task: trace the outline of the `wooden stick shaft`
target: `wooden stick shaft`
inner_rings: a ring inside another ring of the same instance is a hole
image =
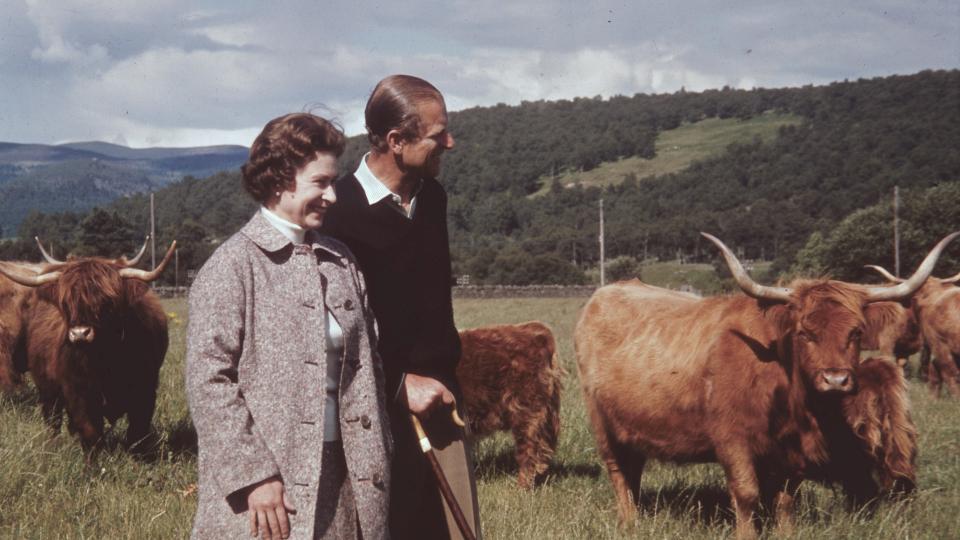
[[[439,462],[418,418],[414,414],[410,414],[411,421],[421,446],[422,451],[430,464],[439,489],[448,506],[463,537],[467,540],[477,540],[463,513],[461,508],[440,466]]]

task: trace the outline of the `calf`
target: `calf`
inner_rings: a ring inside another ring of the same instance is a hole
[[[531,489],[547,470],[557,444],[560,419],[560,397],[564,372],[558,363],[555,340],[550,328],[539,322],[528,322],[523,324],[491,326],[459,331],[463,350],[457,371],[471,430],[475,436],[482,437],[501,430],[509,430],[513,435],[516,447],[515,454],[519,470],[518,483],[522,488]]]

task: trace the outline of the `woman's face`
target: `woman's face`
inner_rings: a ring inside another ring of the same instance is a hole
[[[336,201],[333,185],[337,172],[337,157],[330,152],[319,152],[314,159],[297,170],[293,187],[280,193],[280,197],[271,201],[272,205],[267,208],[284,219],[307,229],[316,229],[322,225],[324,215],[328,207]]]

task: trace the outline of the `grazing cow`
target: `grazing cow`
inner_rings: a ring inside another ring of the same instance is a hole
[[[28,370],[25,346],[25,339],[30,319],[31,306],[36,302],[33,288],[12,281],[0,272],[0,391],[11,393],[22,383],[22,374]],[[27,262],[10,262],[0,261],[0,265],[9,269],[35,275],[43,273],[47,265]],[[131,261],[121,257],[118,261],[128,266],[136,266],[144,254],[149,236],[138,253]],[[42,255],[49,264],[59,265],[64,263],[55,259],[45,250],[39,238],[35,238]]]
[[[528,322],[523,324],[490,326],[460,331],[462,354],[457,370],[457,376],[464,394],[464,403],[473,436],[482,437],[500,430],[509,430],[514,437],[519,487],[531,489],[547,470],[557,444],[563,371],[558,362],[555,339],[549,327],[539,322]]]
[[[908,358],[922,349],[923,343],[914,311],[910,306],[905,306],[897,302],[877,302],[868,305],[864,310],[865,322],[861,344],[862,350],[876,350],[905,370]]]
[[[128,418],[127,442],[132,445],[147,435],[154,410],[159,371],[168,345],[166,317],[156,296],[150,291],[148,283],[159,277],[174,253],[175,241],[158,267],[149,272],[131,267],[133,261],[98,258],[75,258],[66,262],[56,261],[42,267],[40,273],[8,264],[0,266],[0,274],[23,286],[35,288],[31,304],[23,317],[30,322],[24,330],[22,343],[29,371],[38,389],[43,416],[55,432],[59,432],[63,408],[68,412],[70,432],[78,434],[85,447],[94,445],[102,436],[104,419],[114,422],[125,414]]]
[[[857,481],[845,482],[842,475],[856,472],[835,466],[831,451],[838,446],[829,438],[834,430],[823,427],[842,415],[841,400],[857,391],[864,306],[872,302],[901,300],[910,296],[926,280],[945,245],[960,232],[941,240],[910,279],[896,286],[872,287],[827,280],[798,280],[788,288],[762,286],[752,281],[731,251],[713,236],[705,235],[720,248],[739,286],[747,294],[701,299],[682,299],[659,288],[637,282],[619,283],[598,289],[583,309],[574,332],[579,374],[599,453],[606,466],[617,497],[620,520],[626,524],[636,513],[641,474],[647,458],[678,462],[718,462],[723,466],[736,515],[737,535],[754,538],[753,515],[761,500],[771,503],[781,527],[789,529],[794,498],[800,482],[806,478],[838,480],[847,488],[868,482],[870,476],[858,475]],[[889,475],[898,477],[903,473],[890,469]]]
[[[960,273],[949,278],[941,279],[930,277],[912,298],[912,308],[916,314],[922,337],[929,348],[932,357],[927,368],[928,387],[933,395],[939,395],[944,381],[950,394],[954,396],[960,396],[960,287],[955,286],[960,279]],[[877,271],[892,282],[898,283],[904,280],[892,275],[882,267],[874,265],[867,266]]]

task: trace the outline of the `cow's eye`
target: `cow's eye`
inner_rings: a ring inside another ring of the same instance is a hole
[[[812,340],[811,336],[806,332],[804,331],[799,331],[798,336],[799,340],[803,342],[811,342]]]
[[[856,343],[860,341],[862,337],[862,331],[859,329],[855,329],[850,333],[849,338],[849,342],[852,343]]]

